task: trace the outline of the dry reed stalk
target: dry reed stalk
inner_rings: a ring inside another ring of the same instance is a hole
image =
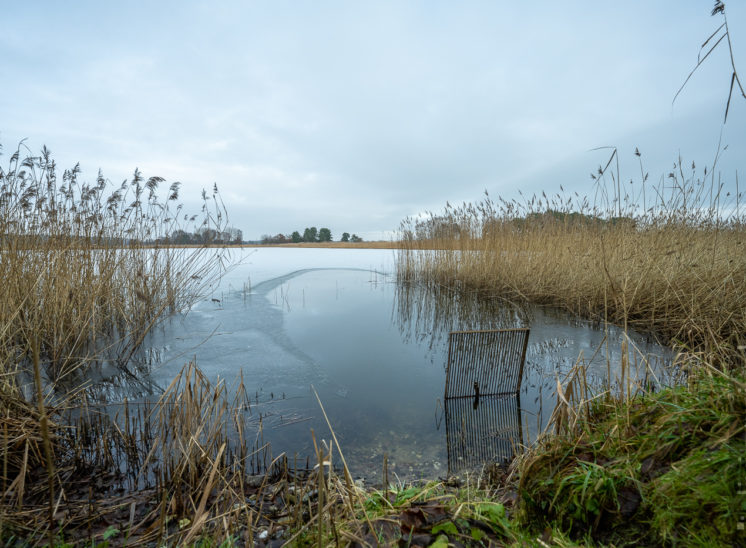
[[[54,455],[53,457],[46,407],[44,400],[39,359],[39,351],[38,340],[34,335],[31,343],[33,354],[32,358],[37,400],[40,418],[40,430],[43,443],[44,453],[47,473],[48,493],[48,536],[49,546],[53,546],[54,542],[54,505],[55,501],[54,492]]]
[[[318,394],[312,385],[312,390],[316,398],[331,434],[333,440],[341,459],[343,465],[344,479],[344,489],[338,487],[342,500],[346,501],[347,511],[353,516],[356,507],[362,510],[363,516],[365,521],[372,531],[373,527],[360,492],[355,485],[353,481],[347,465],[341,447]]]

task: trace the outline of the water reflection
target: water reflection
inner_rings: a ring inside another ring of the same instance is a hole
[[[444,401],[447,453],[448,474],[453,475],[478,469],[486,463],[503,464],[509,462],[524,443],[520,407],[520,395],[481,396],[476,402],[473,398],[449,398]]]
[[[657,344],[651,337],[627,332],[618,327],[580,319],[560,310],[544,307],[513,303],[500,299],[480,298],[477,294],[458,293],[446,288],[401,284],[397,288],[394,308],[397,324],[404,340],[421,345],[445,368],[446,360],[444,352],[451,331],[531,328],[520,392],[523,404],[520,413],[525,441],[531,443],[545,427],[557,400],[556,393],[557,380],[563,381],[576,366],[581,366],[591,394],[629,381],[637,385],[669,385],[678,382],[675,369],[670,367],[673,356],[671,351]]]
[[[528,327],[531,319],[529,307],[499,299],[481,299],[476,295],[456,292],[447,288],[426,288],[419,285],[399,283],[396,287],[395,302],[396,321],[405,341],[426,345],[430,351],[436,351],[451,331],[486,329],[503,329],[517,327]]]
[[[138,379],[166,388],[187,361],[194,359],[209,380],[244,378],[252,401],[252,423],[276,455],[284,451],[302,461],[314,452],[310,432],[313,427],[318,439],[330,435],[309,386],[317,388],[353,474],[379,483],[383,456],[387,454],[390,469],[402,480],[444,476],[446,459],[454,472],[484,459],[507,459],[515,448],[534,440],[554,409],[556,382],[580,360],[587,364],[588,377],[601,383],[618,375],[623,331],[579,321],[555,311],[437,290],[397,285],[392,278],[375,272],[375,268],[347,269],[304,269],[288,259],[283,274],[249,286],[240,282],[254,272],[255,264],[233,271],[234,279],[198,304],[186,315],[179,315],[157,328],[146,342],[144,366],[130,369]],[[449,331],[503,328],[531,327],[519,399],[481,399],[475,410],[472,399],[443,401]],[[99,384],[100,399],[109,401],[142,396],[149,390],[122,373]],[[641,365],[666,351],[636,336],[630,337],[641,351],[627,361]],[[432,421],[437,401],[445,429]],[[117,398],[114,381],[128,387]],[[377,264],[368,255],[364,255],[368,266]],[[291,250],[284,250],[289,257],[300,257]],[[333,254],[338,263],[343,255]]]

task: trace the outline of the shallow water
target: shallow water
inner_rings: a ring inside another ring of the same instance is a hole
[[[261,421],[261,439],[271,442],[274,455],[284,451],[303,462],[313,451],[311,428],[318,439],[331,436],[312,389],[316,389],[354,476],[379,483],[384,452],[388,456],[390,480],[441,477],[479,463],[479,458],[507,458],[517,444],[529,443],[546,424],[555,402],[556,378],[561,378],[581,357],[599,386],[608,375],[610,365],[620,362],[622,333],[617,328],[605,329],[539,308],[512,308],[397,287],[393,277],[394,254],[389,250],[259,249],[228,275],[217,288],[186,315],[175,317],[154,332],[148,343],[156,363],[150,376],[155,384],[165,388],[188,360],[194,359],[208,378],[233,381],[240,372],[256,403],[253,411]],[[520,397],[482,398],[475,410],[472,399],[443,401],[448,330],[524,326],[531,328]],[[631,361],[670,355],[666,350],[635,336],[631,338],[642,353]]]

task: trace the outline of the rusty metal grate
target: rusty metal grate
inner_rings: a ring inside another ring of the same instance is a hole
[[[449,333],[449,347],[446,371],[445,399],[460,398],[476,398],[475,405],[480,396],[514,394],[520,392],[529,333],[529,328],[512,329],[471,331],[457,331]]]
[[[510,461],[523,444],[523,435],[520,417],[520,399],[519,394],[502,396],[487,396],[475,407],[470,399],[462,398],[445,399],[444,405],[446,429],[448,468],[449,475],[468,470],[475,470],[486,462],[502,464]]]

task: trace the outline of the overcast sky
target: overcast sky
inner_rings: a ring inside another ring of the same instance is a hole
[[[679,154],[688,162],[711,165],[721,130],[731,73],[726,47],[720,47],[693,77],[673,106],[674,95],[696,62],[700,45],[723,21],[710,15],[713,1],[561,2],[328,1],[16,2],[3,4],[0,38],[0,138],[3,167],[21,139],[35,152],[46,144],[61,168],[80,162],[84,175],[93,181],[99,168],[114,183],[130,177],[134,169],[183,183],[182,198],[195,212],[200,191],[217,183],[228,208],[231,224],[243,230],[246,239],[313,226],[330,228],[336,240],[344,230],[370,239],[387,238],[405,217],[453,203],[480,199],[486,188],[492,196],[569,189],[592,192],[590,175],[608,154],[589,150],[610,144],[620,148],[625,180],[640,175],[632,154],[638,146],[652,178],[669,171]],[[746,100],[734,98],[722,139],[728,146],[718,169],[732,186],[746,156]],[[737,64],[746,85],[746,2],[725,2]]]

